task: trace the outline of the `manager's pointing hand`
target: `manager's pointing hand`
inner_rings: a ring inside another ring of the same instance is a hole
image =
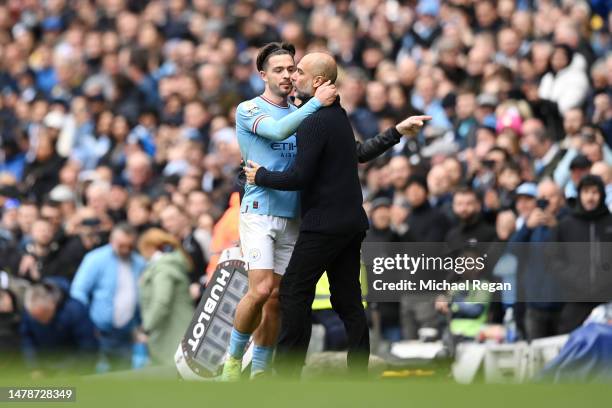
[[[425,122],[433,118],[430,116],[423,115],[421,116],[413,116],[409,117],[396,125],[397,131],[403,135],[407,136],[412,137],[416,136],[423,127]]]
[[[261,166],[258,164],[252,161],[248,160],[247,164],[244,168],[245,174],[246,174],[247,182],[250,184],[255,184],[255,178],[257,171]]]

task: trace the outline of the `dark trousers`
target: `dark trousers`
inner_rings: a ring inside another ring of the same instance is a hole
[[[526,311],[525,320],[525,324],[527,339],[530,341],[535,339],[553,336],[560,334],[559,327],[561,320],[561,309],[542,309],[528,306]]]
[[[103,373],[118,370],[123,370],[131,368],[131,363],[133,344],[133,325],[129,325],[124,328],[119,329],[115,328],[99,332],[100,358],[96,368],[97,373]]]
[[[579,303],[575,302],[571,302],[565,304],[561,313],[561,320],[559,329],[560,333],[569,333],[581,326],[592,311],[600,303],[593,303],[585,302]]]
[[[305,358],[311,334],[312,311],[311,307],[315,296],[316,284],[323,273],[327,271],[330,289],[332,307],[343,321],[347,333],[348,343],[348,366],[351,371],[361,374],[367,373],[369,353],[369,334],[365,312],[362,304],[360,280],[360,249],[365,233],[361,232],[346,236],[332,235],[309,232],[301,232],[296,243],[290,262],[280,285],[281,331],[276,354],[276,364],[278,373],[284,377],[296,377],[300,375]]]

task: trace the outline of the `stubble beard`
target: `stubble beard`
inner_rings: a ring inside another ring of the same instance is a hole
[[[296,86],[296,97],[302,101],[306,100],[312,97],[313,95],[310,93],[303,91],[299,90]]]
[[[285,99],[288,97],[293,89],[293,86],[287,91],[282,90],[280,86],[270,86],[270,91],[275,95]]]

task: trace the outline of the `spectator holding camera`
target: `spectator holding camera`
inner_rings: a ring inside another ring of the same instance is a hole
[[[529,212],[523,225],[510,237],[510,242],[519,243],[533,243],[528,248],[519,251],[526,255],[526,260],[518,265],[518,277],[520,289],[528,301],[526,308],[524,326],[526,336],[528,340],[560,334],[559,328],[562,303],[552,301],[559,292],[559,286],[553,271],[548,268],[542,254],[544,247],[539,243],[550,242],[553,237],[553,230],[561,219],[566,216],[568,212],[564,205],[564,200],[562,192],[552,179],[546,179],[538,184],[536,206]]]
[[[53,241],[54,235],[53,225],[47,219],[40,218],[33,223],[32,230],[32,242],[26,246],[19,263],[18,275],[33,282],[37,282],[41,280],[43,276],[51,276],[59,274],[62,272],[58,267],[60,265],[56,262],[58,253],[58,245]]]

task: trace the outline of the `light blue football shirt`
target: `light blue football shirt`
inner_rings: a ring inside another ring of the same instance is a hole
[[[317,99],[313,98],[299,109],[291,104],[283,106],[271,102],[262,95],[238,105],[236,113],[236,132],[242,156],[245,162],[250,160],[272,171],[283,171],[288,169],[294,161],[297,150],[295,130],[304,118],[318,109],[321,105]],[[299,192],[275,190],[255,185],[246,184],[244,196],[241,205],[241,212],[290,218],[294,218],[298,215],[299,207]],[[267,118],[271,118],[278,121],[284,118],[289,119],[282,122],[274,122],[263,120]],[[289,138],[284,138],[284,134],[290,134]],[[268,127],[264,132],[263,126]],[[261,133],[268,137],[260,136]]]

